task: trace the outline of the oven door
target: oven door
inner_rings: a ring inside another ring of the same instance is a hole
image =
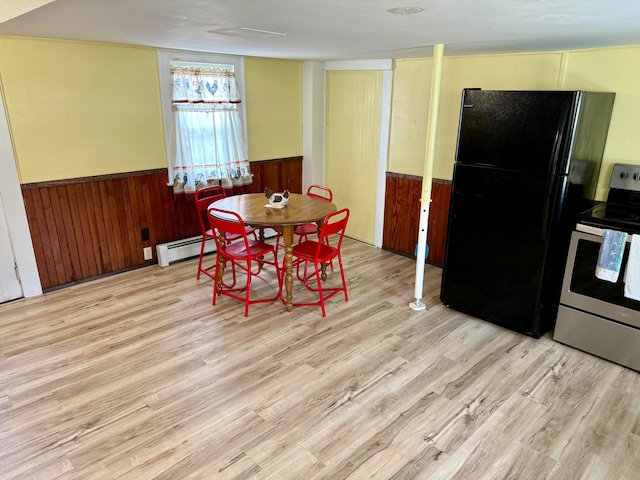
[[[628,239],[618,281],[614,283],[600,279],[595,276],[596,266],[602,241],[602,230],[594,227],[579,225],[578,227],[589,232],[581,231],[574,231],[572,235],[561,295],[560,304],[566,306],[628,325],[633,327],[640,328],[640,302],[624,296],[624,269],[628,259],[630,238]]]

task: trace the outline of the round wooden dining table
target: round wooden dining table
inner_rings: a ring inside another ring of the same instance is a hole
[[[290,193],[287,205],[281,208],[270,207],[268,200],[263,193],[253,193],[231,196],[215,201],[209,206],[234,212],[240,215],[245,224],[262,229],[269,227],[281,233],[285,249],[285,272],[284,277],[285,297],[283,298],[287,311],[291,311],[293,304],[293,297],[292,292],[293,288],[292,255],[294,232],[296,226],[314,222],[320,226],[327,215],[336,211],[336,206],[331,202],[306,195]]]

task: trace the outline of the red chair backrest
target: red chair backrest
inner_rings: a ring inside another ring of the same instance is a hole
[[[207,212],[209,223],[214,231],[243,238],[244,240],[246,249],[249,250],[249,244],[244,221],[238,213],[213,207],[210,207]]]
[[[321,185],[313,184],[308,187],[307,194],[309,196],[322,199],[331,202],[332,200],[332,191],[327,187]]]
[[[210,204],[226,196],[225,190],[219,185],[214,185],[197,190],[195,194],[195,202],[203,234],[211,227],[207,213],[207,210]]]
[[[324,220],[321,228],[320,237],[318,241],[318,250],[316,255],[319,255],[322,245],[329,245],[328,237],[338,234],[339,235],[337,244],[331,244],[331,246],[339,251],[344,237],[348,222],[350,213],[349,209],[345,208],[328,215]]]

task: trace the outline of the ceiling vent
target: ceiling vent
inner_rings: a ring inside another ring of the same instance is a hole
[[[286,33],[272,31],[239,26],[229,27],[216,30],[209,30],[208,32],[212,34],[238,37],[251,38],[261,38],[277,36],[285,36]]]

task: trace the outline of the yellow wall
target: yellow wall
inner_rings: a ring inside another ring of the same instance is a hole
[[[391,126],[389,136],[389,147],[388,170],[392,172],[399,172],[412,175],[422,176],[424,172],[424,163],[426,152],[426,143],[431,82],[432,58],[422,59],[398,60],[394,61],[394,76],[392,94]]]
[[[489,89],[591,90],[616,92],[616,99],[596,198],[603,200],[606,196],[612,165],[617,162],[640,164],[640,121],[640,46],[559,52],[509,55],[484,55],[469,57],[444,57],[434,169],[434,178],[452,179],[462,89],[466,87]],[[424,106],[424,93],[416,93],[415,100],[416,108],[399,89],[417,91],[430,82],[431,68],[426,68],[423,62],[397,62],[394,74],[394,93],[392,105],[392,117],[395,122],[402,118],[401,125],[408,132],[411,125],[417,133],[424,127],[424,135],[394,135],[394,129],[399,130],[398,125],[392,125],[389,159],[389,170],[398,173],[421,175],[424,170],[424,143],[426,136],[426,126],[422,126],[428,113],[428,102]],[[422,153],[420,160],[416,152]]]
[[[433,176],[437,178],[450,179],[452,176],[460,112],[461,95],[463,88],[522,90],[529,89],[551,90],[557,87],[558,72],[561,61],[561,55],[556,53],[458,57],[444,58],[443,65],[438,125]]]
[[[250,57],[245,57],[245,75],[247,103],[247,120],[249,157],[251,161],[302,156],[302,63],[297,61]]]
[[[6,37],[0,37],[0,74],[21,183],[26,183],[166,167],[166,163],[156,53],[155,49],[91,43]]]
[[[21,183],[27,183],[167,167],[155,48],[6,36],[0,36],[0,76]],[[640,163],[640,82],[640,46],[530,54],[447,57],[445,45],[434,173],[435,178],[450,179],[452,175],[459,115],[461,90],[466,87],[489,89],[576,89],[614,91],[617,95],[597,198],[604,199],[612,164],[616,162]],[[298,61],[247,57],[245,63],[247,122],[250,161],[302,155],[302,63]],[[425,145],[431,76],[431,58],[396,60],[394,73],[388,171],[420,176],[424,171]]]
[[[640,103],[640,47],[615,48],[579,51],[573,52],[568,56],[566,73],[563,88],[571,90],[578,89],[601,91],[612,91],[616,93],[615,104],[604,156],[604,161],[598,184],[597,198],[602,200],[606,198],[611,171],[614,163],[625,163],[640,164]]]
[[[456,57],[444,57],[443,64],[433,177],[451,180],[455,154],[462,88],[505,89],[556,89],[562,56],[558,53]],[[392,106],[392,118],[394,122],[400,118],[406,134],[401,137],[393,132],[399,128],[392,124],[389,160],[389,171],[422,176],[424,170],[426,133],[429,107],[429,92],[424,90],[426,85],[430,89],[431,75],[431,62],[417,61],[397,61],[394,76],[394,86]]]
[[[160,168],[167,168],[156,50],[152,48],[35,38],[0,36],[0,76],[15,153],[20,183],[29,183]],[[245,70],[248,137],[250,161],[302,155],[301,70],[301,62],[273,59],[245,58]]]

